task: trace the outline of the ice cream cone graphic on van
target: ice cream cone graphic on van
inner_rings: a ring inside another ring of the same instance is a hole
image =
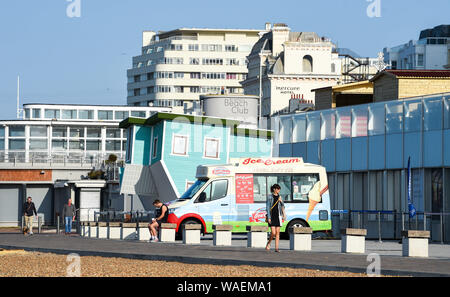
[[[308,194],[309,202],[308,210],[306,216],[306,221],[309,221],[310,216],[315,207],[316,207],[317,203],[321,202],[322,198],[322,196],[328,189],[328,185],[326,185],[322,190],[321,187],[321,182],[319,181],[314,184],[314,185]]]

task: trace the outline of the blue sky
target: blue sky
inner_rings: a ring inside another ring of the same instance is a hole
[[[14,119],[16,115],[16,88],[17,74],[21,76],[21,103],[126,104],[126,70],[130,68],[132,56],[140,54],[142,30],[167,30],[183,27],[212,28],[240,28],[263,29],[265,22],[288,24],[292,31],[316,31],[319,35],[329,37],[340,47],[347,47],[361,55],[374,57],[386,46],[393,46],[418,38],[420,30],[443,24],[450,24],[450,0],[372,0],[381,2],[381,17],[369,18],[365,10],[372,3],[365,0],[319,0],[237,1],[197,0],[183,1],[167,0],[163,1],[143,0],[81,0],[81,18],[69,18],[65,12],[70,3],[66,0],[3,0],[0,4],[0,88],[0,119]]]

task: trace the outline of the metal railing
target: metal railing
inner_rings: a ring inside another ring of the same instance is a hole
[[[354,228],[367,229],[368,233],[368,237],[377,238],[380,242],[384,239],[401,239],[401,231],[412,230],[429,230],[432,238],[438,238],[441,243],[446,242],[446,227],[445,220],[446,216],[450,216],[450,213],[440,212],[441,213],[425,212],[417,212],[415,216],[411,218],[408,212],[373,210],[332,210],[333,230],[336,233],[340,233],[340,229],[345,228]]]
[[[137,222],[135,223],[144,222],[149,222],[154,214],[154,211],[146,211],[142,210],[134,211],[125,211],[107,210],[105,211],[98,211],[94,212],[94,221],[97,222]]]

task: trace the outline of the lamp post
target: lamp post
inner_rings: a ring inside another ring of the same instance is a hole
[[[259,78],[259,128],[261,128],[262,124],[262,63],[263,55],[262,53],[264,49],[267,42],[267,39],[266,39],[263,44],[259,53],[260,60]]]

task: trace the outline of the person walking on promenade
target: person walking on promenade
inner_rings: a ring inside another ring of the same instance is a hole
[[[159,200],[158,199],[153,202],[153,204],[155,207],[155,212],[156,218],[153,218],[152,222],[148,225],[150,233],[151,236],[150,241],[158,242],[158,230],[160,227],[162,223],[167,223],[168,219],[169,212],[168,207]]]
[[[278,184],[274,184],[271,188],[272,195],[267,199],[266,203],[267,221],[271,229],[270,237],[266,246],[266,250],[270,250],[270,246],[273,239],[275,238],[275,252],[279,252],[280,229],[284,220],[286,220],[285,207],[280,195],[279,195],[281,188]]]
[[[68,235],[71,233],[72,226],[72,222],[75,220],[76,210],[75,206],[76,205],[72,204],[72,200],[73,199],[69,198],[68,203],[64,205],[62,215],[63,213],[63,216],[65,224],[65,234]]]
[[[28,197],[26,202],[24,203],[23,208],[23,213],[25,220],[25,224],[27,229],[27,233],[24,234],[34,235],[33,234],[33,215],[36,215],[37,217],[37,212],[34,204],[31,197]]]

